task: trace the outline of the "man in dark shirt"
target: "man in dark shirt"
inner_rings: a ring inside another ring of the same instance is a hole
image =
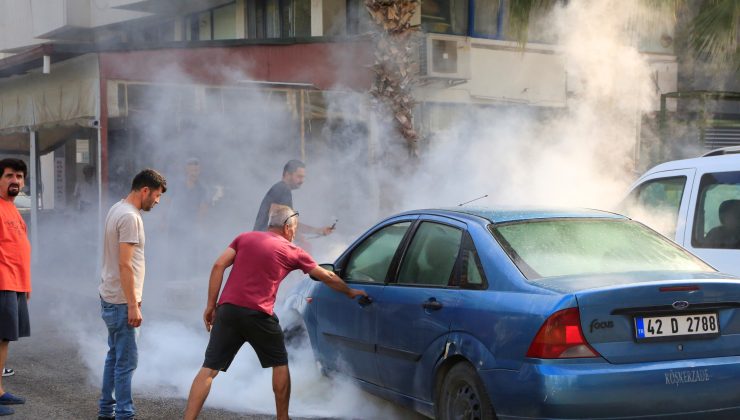
[[[305,164],[299,160],[290,160],[285,165],[283,171],[282,180],[273,185],[262,200],[253,229],[255,231],[267,231],[270,211],[273,206],[281,205],[293,208],[292,195],[292,190],[298,189],[303,184],[305,177]],[[328,235],[333,231],[333,227],[329,226],[321,228],[314,227],[301,223],[298,230],[302,233],[312,233],[322,235]]]

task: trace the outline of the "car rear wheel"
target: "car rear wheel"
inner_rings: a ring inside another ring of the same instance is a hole
[[[445,377],[436,400],[436,418],[440,420],[487,420],[496,418],[492,405],[483,385],[474,368],[467,363],[458,363],[451,368]]]

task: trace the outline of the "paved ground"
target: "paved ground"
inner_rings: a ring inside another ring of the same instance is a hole
[[[89,335],[100,339],[104,343],[104,327],[99,318],[99,303],[95,294],[95,284],[87,279],[62,281],[49,275],[41,276],[34,277],[34,291],[30,304],[31,312],[32,336],[10,344],[8,366],[16,370],[16,375],[2,379],[4,388],[8,391],[26,398],[28,404],[16,406],[16,415],[7,418],[14,419],[38,419],[73,420],[97,418],[97,400],[99,396],[99,387],[91,382],[92,375],[77,342],[80,336],[71,336],[77,330],[89,330]],[[138,419],[181,419],[185,404],[184,398],[154,397],[134,391]],[[180,305],[172,300],[164,303],[163,298],[150,292],[144,316],[150,327],[159,318],[179,316],[186,312],[199,324],[200,308],[183,310],[183,298],[176,298]],[[360,414],[369,403],[371,408],[381,407],[384,418],[419,419],[417,415],[381,401],[363,393],[360,398],[365,405],[354,410],[359,414],[343,417],[368,418]],[[248,414],[210,408],[205,408],[200,419],[270,419],[274,416]],[[162,389],[161,395],[173,395],[166,389]],[[104,355],[104,349],[99,356],[102,365]],[[155,309],[155,302],[160,302],[159,309]],[[233,398],[240,398],[236,392]],[[145,373],[137,371],[138,376]]]
[[[76,345],[66,340],[54,331],[47,328],[35,328],[33,337],[11,344],[8,365],[16,370],[16,375],[2,379],[6,390],[27,398],[27,404],[16,407],[16,414],[11,419],[49,419],[62,420],[95,419],[97,415],[96,402],[99,395],[99,389],[89,383],[87,370],[80,361]],[[174,419],[181,418],[185,403],[183,399],[165,398],[151,398],[144,395],[134,395],[139,419]],[[270,416],[249,416],[223,410],[207,409],[203,412],[202,419],[270,419]]]

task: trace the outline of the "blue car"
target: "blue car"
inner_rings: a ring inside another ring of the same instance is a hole
[[[324,372],[339,372],[353,377],[365,390],[437,419],[543,419],[660,417],[665,418],[740,418],[740,279],[722,274],[663,236],[621,215],[599,211],[503,210],[461,207],[450,209],[409,211],[383,220],[361,236],[332,264],[325,264],[355,288],[366,290],[370,298],[351,300],[315,281],[305,294],[303,319],[315,356]]]

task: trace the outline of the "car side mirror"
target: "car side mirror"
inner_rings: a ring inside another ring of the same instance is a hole
[[[323,268],[328,271],[336,273],[334,264],[328,263],[324,263],[326,264],[319,264],[319,267]],[[320,280],[314,277],[315,276],[310,276],[311,279],[315,281],[320,281]]]

